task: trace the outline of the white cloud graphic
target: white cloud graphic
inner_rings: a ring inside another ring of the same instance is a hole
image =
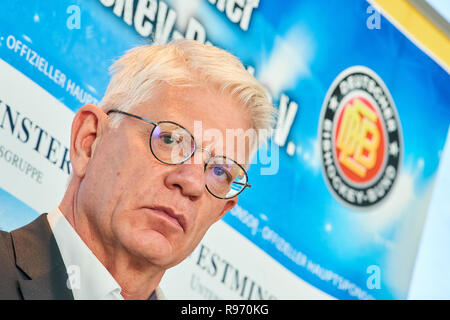
[[[200,0],[191,0],[189,1],[176,1],[173,5],[174,10],[177,12],[177,17],[176,22],[177,26],[180,30],[184,30],[186,27],[189,19],[194,16],[198,9],[199,3],[200,5]]]
[[[400,224],[395,237],[392,242],[393,244],[387,253],[385,267],[386,278],[388,282],[392,284],[393,288],[397,295],[406,298],[407,293],[411,279],[412,273],[415,263],[418,247],[420,241],[425,219],[427,214],[432,192],[432,184],[431,182],[422,195],[416,195],[410,204],[401,224]]]
[[[277,96],[284,90],[287,90],[297,83],[298,78],[302,76],[310,76],[310,71],[309,66],[314,54],[314,45],[313,38],[304,30],[297,26],[288,31],[284,37],[277,36],[271,53],[267,61],[263,61],[261,70],[258,79],[271,90],[272,95]]]
[[[433,180],[424,181],[419,185],[416,181],[422,181],[421,177],[425,163],[423,159],[419,158],[414,165],[406,165],[401,170],[394,186],[387,198],[378,206],[369,212],[356,214],[352,218],[355,227],[361,228],[367,237],[366,241],[383,245],[385,249],[384,261],[380,261],[382,275],[384,282],[389,284],[396,297],[405,299],[410,281],[421,233],[431,197]]]
[[[410,214],[408,209],[416,207],[419,202],[423,201],[423,194],[419,194],[415,191],[414,186],[415,182],[421,174],[424,166],[423,159],[419,159],[415,165],[408,165],[403,168],[400,168],[400,172],[390,193],[378,206],[368,212],[355,217],[368,233],[379,233],[400,220],[404,219],[404,216]]]

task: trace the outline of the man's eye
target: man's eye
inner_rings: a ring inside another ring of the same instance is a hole
[[[230,181],[231,177],[229,173],[229,172],[222,167],[220,166],[214,166],[212,170],[215,176],[221,179],[221,180],[225,180]]]
[[[221,175],[225,174],[225,170],[223,168],[219,167],[214,167],[214,172],[217,176],[221,176]]]
[[[161,134],[161,138],[164,144],[168,145],[172,145],[181,143],[182,137],[177,137],[171,134]]]

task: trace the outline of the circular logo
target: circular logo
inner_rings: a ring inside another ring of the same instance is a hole
[[[390,192],[398,175],[402,152],[402,142],[400,121],[392,98],[386,86],[379,76],[369,68],[361,66],[353,66],[343,71],[333,82],[327,93],[322,108],[319,127],[320,150],[322,163],[323,175],[329,189],[336,198],[344,203],[353,207],[363,208],[372,206],[381,202]]]

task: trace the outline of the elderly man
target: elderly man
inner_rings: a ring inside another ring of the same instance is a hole
[[[99,107],[92,105],[82,106],[74,117],[71,134],[70,153],[73,172],[63,199],[58,207],[27,225],[10,233],[0,232],[0,299],[161,299],[158,287],[165,270],[179,263],[192,252],[211,225],[217,221],[237,203],[238,194],[250,186],[246,170],[257,145],[265,138],[261,132],[272,126],[273,108],[269,102],[263,88],[244,68],[238,60],[224,50],[187,40],[179,40],[168,44],[138,47],[129,51],[112,66],[113,76]],[[247,135],[246,143],[234,143],[236,139],[227,139],[231,132],[249,133],[253,130],[255,135]]]

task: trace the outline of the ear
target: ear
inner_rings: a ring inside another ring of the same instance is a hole
[[[219,220],[228,212],[237,204],[238,200],[238,196],[235,197],[227,200],[226,201],[226,202],[223,209],[221,213],[218,217],[214,222],[216,222]]]
[[[108,117],[104,111],[95,105],[88,104],[80,108],[76,114],[72,123],[70,153],[71,162],[74,173],[74,175],[80,178],[84,177],[88,164],[94,153],[97,144],[108,122]]]

